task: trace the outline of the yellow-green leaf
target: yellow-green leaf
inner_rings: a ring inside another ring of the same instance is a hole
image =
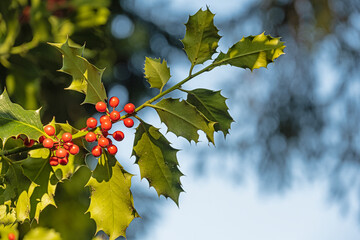
[[[35,111],[31,110],[27,110],[23,109],[19,104],[12,103],[5,89],[4,91],[0,96],[0,138],[3,139],[3,145],[5,145],[6,141],[9,137],[16,136],[20,134],[24,134],[30,139],[38,140],[39,137],[46,134],[43,131],[43,127],[40,118],[40,109]]]
[[[268,64],[272,62],[277,58],[284,53],[283,51],[285,47],[284,42],[280,42],[280,38],[274,38],[269,35],[263,33],[259,35],[244,37],[238,42],[231,47],[226,54],[221,52],[214,62],[217,66],[229,64],[233,66],[244,68],[248,68],[252,70],[262,67],[267,67]]]
[[[98,164],[87,184],[91,190],[91,199],[88,211],[92,219],[94,219],[97,226],[97,232],[101,230],[109,235],[110,240],[113,240],[120,236],[126,236],[126,230],[133,219],[139,216],[134,207],[132,194],[130,190],[132,174],[126,172],[113,156],[106,152],[101,155]]]
[[[59,233],[58,233],[53,229],[48,229],[40,227],[36,227],[38,228],[31,229],[24,237],[24,240],[60,240],[62,239]]]
[[[34,186],[33,190],[30,197],[30,218],[33,218],[39,221],[40,213],[49,205],[56,206],[54,199],[56,188],[58,182],[54,175],[52,168],[49,163],[49,149],[39,149],[37,150],[32,150],[28,158],[22,162],[22,166],[25,176],[29,178]]]
[[[221,36],[218,35],[218,30],[214,24],[213,20],[215,15],[207,8],[204,12],[201,8],[195,15],[191,16],[186,24],[186,33],[184,38],[181,42],[184,44],[184,48],[190,61],[192,66],[203,63],[207,60],[211,59],[212,55],[216,52],[216,48],[218,47],[218,41],[220,40]]]
[[[160,93],[161,92],[165,84],[167,83],[171,76],[170,73],[170,69],[167,65],[167,63],[164,59],[161,63],[161,59],[154,59],[146,57],[144,71],[145,69],[145,77],[150,84],[152,88],[156,88],[160,89]]]
[[[180,177],[183,175],[178,168],[178,163],[176,155],[178,150],[171,147],[169,141],[160,133],[158,129],[142,121],[137,128],[134,143],[133,153],[136,157],[136,162],[139,166],[141,175],[141,178],[146,178],[151,186],[153,186],[157,192],[159,196],[162,195],[166,197],[170,197],[178,206],[178,201],[180,193],[183,192],[180,181]]]
[[[82,55],[85,46],[79,48],[75,47],[69,46],[67,39],[65,43],[48,43],[58,49],[62,53],[63,59],[63,65],[60,71],[64,72],[72,76],[73,80],[71,84],[67,89],[70,90],[74,90],[85,94],[85,99],[83,103],[97,104],[97,102],[106,100],[107,98],[105,89],[101,81],[101,79],[104,69],[99,69],[87,61]]]

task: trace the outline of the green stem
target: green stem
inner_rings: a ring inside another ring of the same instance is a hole
[[[0,155],[2,156],[6,156],[10,155],[24,152],[28,152],[28,151],[37,149],[42,148],[43,148],[43,145],[41,144],[37,144],[35,145],[34,145],[30,147],[28,147],[24,146],[11,149],[7,150],[4,150],[0,151]]]
[[[207,71],[211,71],[214,68],[219,65],[221,65],[222,62],[215,62],[217,63],[213,63],[206,67],[193,74],[190,73],[190,75],[175,85],[165,91],[160,93],[151,99],[147,101],[137,108],[136,107],[135,112],[137,112],[144,108],[145,107],[150,106],[150,104],[167,94],[181,87],[181,85],[182,85],[190,80],[195,77]],[[124,118],[126,117],[128,116],[124,116]]]

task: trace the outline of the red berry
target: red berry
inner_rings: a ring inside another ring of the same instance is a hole
[[[71,133],[67,133],[67,132],[62,135],[62,140],[66,143],[71,141],[72,139],[72,134]]]
[[[15,234],[13,233],[9,233],[8,236],[8,240],[15,240],[16,238]]]
[[[57,157],[56,156],[52,156],[51,158],[50,156],[49,162],[51,166],[57,166],[59,163],[59,161]]]
[[[105,122],[101,123],[101,127],[103,131],[104,130],[107,131],[111,129],[112,125],[111,121],[103,121]]]
[[[32,147],[34,145],[35,141],[36,140],[30,139],[30,140],[26,137],[24,140],[24,145],[27,147]]]
[[[121,131],[115,131],[112,135],[115,140],[118,141],[122,141],[124,138],[124,133]]]
[[[64,148],[60,148],[56,150],[56,155],[58,158],[62,158],[66,157],[68,153],[67,152]]]
[[[133,127],[134,123],[134,122],[131,118],[128,118],[124,119],[124,125],[129,128]]]
[[[41,136],[40,138],[39,136],[39,143],[43,143],[43,141],[44,141],[46,137],[45,136]]]
[[[93,147],[92,151],[92,155],[95,157],[99,157],[102,153],[102,148],[101,147],[97,145],[98,146]]]
[[[110,119],[114,122],[118,121],[120,118],[120,113],[118,111],[114,110],[110,113]]]
[[[63,147],[67,150],[69,150],[73,145],[73,143],[71,142],[67,142],[63,144]]]
[[[114,108],[116,108],[117,107],[119,103],[119,99],[116,97],[111,97],[109,101],[109,105]]]
[[[53,126],[49,125],[48,125],[44,127],[44,130],[47,135],[52,136],[55,134],[55,128]]]
[[[117,152],[117,147],[114,145],[110,145],[107,147],[107,151],[112,155],[115,155]]]
[[[135,105],[131,103],[129,103],[124,106],[124,110],[126,113],[131,114],[135,112]]]
[[[95,128],[97,125],[97,120],[95,118],[91,117],[89,118],[88,118],[86,123],[87,127],[91,128]]]
[[[109,133],[107,132],[109,131],[102,130],[102,135],[105,137],[107,137]]]
[[[105,112],[107,107],[105,103],[100,101],[101,102],[96,103],[95,107],[98,112]]]
[[[98,142],[99,146],[103,147],[107,147],[109,144],[109,140],[107,138],[103,137],[102,137],[98,139]]]
[[[110,117],[108,115],[104,115],[100,117],[100,122],[101,124],[106,121],[111,121]]]
[[[88,142],[94,142],[96,140],[96,136],[95,133],[92,132],[88,132],[85,137],[85,140]]]
[[[68,158],[66,157],[62,158],[59,159],[59,164],[62,165],[67,165],[68,161]]]
[[[74,155],[78,154],[80,149],[79,148],[78,146],[74,144],[70,149],[70,151],[69,149],[70,154]]]
[[[52,148],[54,145],[54,143],[52,139],[48,138],[46,138],[43,142],[43,146],[46,148]]]

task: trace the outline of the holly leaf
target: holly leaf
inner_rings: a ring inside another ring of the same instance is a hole
[[[144,71],[145,69],[145,77],[150,84],[152,88],[156,88],[160,89],[160,93],[161,92],[165,84],[167,83],[171,76],[170,73],[170,69],[167,65],[167,63],[164,59],[161,63],[161,59],[155,59],[146,57]]]
[[[99,157],[99,162],[90,179],[86,186],[89,186],[91,190],[91,199],[88,211],[90,213],[90,217],[95,220],[97,227],[96,233],[101,230],[108,234],[111,240],[113,240],[120,236],[126,236],[126,230],[133,219],[139,216],[134,207],[132,194],[130,190],[132,174],[126,172],[113,156],[106,152]]]
[[[30,139],[36,140],[41,136],[46,134],[43,131],[43,127],[40,118],[40,109],[36,110],[25,110],[19,105],[11,102],[6,90],[0,95],[0,138],[3,139],[3,145],[5,145],[7,139],[13,136],[18,136],[16,135],[22,134],[26,135]]]
[[[33,188],[31,188],[31,181],[25,176],[21,167],[19,164],[10,163],[8,166],[8,169],[4,177],[6,185],[5,191],[13,193],[8,195],[12,199],[5,199],[5,201],[10,200],[13,202],[16,207],[16,217],[18,221],[22,222],[30,218],[30,198]]]
[[[262,67],[267,67],[268,64],[272,62],[281,55],[284,54],[283,49],[285,48],[284,43],[280,41],[280,38],[274,38],[269,35],[263,33],[259,35],[244,37],[238,42],[231,47],[226,54],[221,52],[214,62],[217,66],[229,64],[233,66],[244,68],[248,68],[252,71],[254,69]]]
[[[198,111],[199,111],[208,119],[217,123],[214,125],[215,131],[222,131],[225,137],[229,132],[230,126],[232,122],[234,122],[233,118],[229,114],[227,105],[226,104],[226,98],[221,95],[220,91],[214,91],[207,89],[195,89],[191,91],[181,90],[187,93],[187,102],[191,104],[196,107]]]
[[[35,186],[30,198],[30,218],[33,218],[39,221],[40,213],[49,205],[56,206],[54,199],[54,197],[58,181],[53,181],[53,172],[48,160],[49,154],[49,149],[40,149],[38,150],[32,150],[29,157],[23,161],[22,166],[25,176],[29,178]]]
[[[178,201],[180,192],[183,192],[180,181],[180,177],[183,175],[178,168],[178,163],[176,155],[178,150],[171,147],[169,141],[160,133],[158,129],[146,123],[141,121],[136,131],[134,143],[133,153],[136,157],[136,162],[139,166],[142,179],[146,178],[151,186],[153,186],[157,192],[159,196],[162,195],[166,197],[170,197],[178,206]]]
[[[9,207],[10,206],[4,205],[0,205],[0,225],[5,225],[3,226],[12,225],[16,222],[16,215],[14,209]]]
[[[218,30],[214,24],[213,20],[215,15],[207,8],[204,12],[201,8],[195,15],[189,17],[189,21],[185,24],[186,26],[186,33],[184,38],[182,42],[184,46],[184,50],[186,51],[188,58],[193,66],[204,63],[207,60],[211,59],[212,55],[216,52],[216,48],[218,47],[218,41],[220,40],[221,36],[218,35]]]
[[[41,227],[37,227],[33,229],[32,229],[24,236],[24,240],[60,240],[62,239],[59,233],[57,232],[53,229],[48,229]]]
[[[8,235],[11,233],[15,235],[15,239],[19,239],[19,233],[17,229],[18,228],[18,224],[17,223],[9,224],[1,224],[0,222],[0,240],[9,240]]]
[[[179,136],[186,138],[189,142],[193,141],[198,142],[199,137],[198,130],[202,130],[206,134],[208,141],[214,143],[214,126],[215,122],[210,121],[200,112],[192,105],[185,100],[181,101],[178,99],[166,98],[154,105],[151,105],[157,112],[160,117],[161,121],[165,123],[168,128],[168,130]]]
[[[100,101],[103,101],[107,99],[106,92],[101,80],[102,75],[105,69],[99,69],[90,63],[84,58],[82,56],[84,50],[84,46],[79,48],[80,47],[73,47],[68,45],[68,40],[64,43],[48,43],[53,46],[61,52],[63,57],[63,66],[59,71],[65,72],[73,77],[73,80],[70,86],[65,89],[77,91],[85,94],[85,99],[83,103],[95,104]]]

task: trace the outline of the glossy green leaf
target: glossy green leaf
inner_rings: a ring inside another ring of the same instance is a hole
[[[244,37],[238,42],[231,47],[226,54],[221,52],[214,62],[217,66],[229,64],[233,66],[244,68],[248,68],[252,70],[262,67],[267,67],[268,64],[272,62],[281,55],[284,54],[283,50],[285,47],[284,42],[280,42],[280,38],[274,38],[269,35],[263,33],[259,35]]]
[[[183,175],[178,168],[178,163],[176,155],[178,150],[171,147],[169,141],[160,133],[158,129],[142,121],[137,128],[134,143],[133,153],[136,157],[136,162],[139,166],[141,175],[141,178],[146,178],[151,186],[153,186],[157,192],[159,196],[162,195],[166,197],[170,197],[178,206],[178,201],[180,192],[183,192],[180,181],[180,177]]]
[[[37,140],[40,136],[44,135],[43,128],[40,118],[40,111],[26,110],[19,105],[11,102],[7,93],[5,89],[4,91],[0,96],[0,136],[3,140],[4,145],[9,137],[16,136],[22,134],[26,135],[28,138]]]
[[[15,206],[16,211],[16,215],[17,221],[22,222],[26,220],[30,220],[30,200],[31,192],[34,188],[30,188],[32,183],[24,174],[22,169],[20,165],[11,163],[8,165],[8,169],[4,177],[6,185],[5,191],[9,193],[5,200],[6,201],[11,200]]]
[[[164,59],[161,63],[161,59],[154,59],[146,57],[144,71],[145,69],[145,77],[148,81],[150,84],[152,88],[156,88],[160,89],[160,93],[161,92],[165,84],[167,83],[171,76],[170,73],[170,69],[167,65],[167,63]]]
[[[220,91],[214,91],[206,89],[195,89],[191,91],[182,90],[187,93],[187,101],[194,106],[208,119],[217,123],[214,125],[215,131],[222,131],[225,137],[229,133],[230,125],[234,121],[228,112],[228,108],[226,104],[226,98],[221,95]]]
[[[99,69],[90,63],[84,58],[82,56],[84,50],[84,46],[80,48],[76,47],[69,46],[67,39],[65,43],[48,43],[58,49],[62,53],[63,57],[63,65],[60,71],[64,72],[72,76],[73,80],[71,84],[67,89],[70,90],[74,90],[82,93],[86,95],[85,99],[83,103],[97,104],[95,103],[106,100],[107,98],[105,89],[101,81],[101,79],[104,69]]]
[[[53,229],[48,229],[40,227],[35,227],[37,228],[32,229],[24,236],[24,240],[60,240],[62,239],[59,233],[58,233]]]
[[[210,142],[214,143],[214,124],[216,123],[209,120],[200,112],[192,105],[185,100],[181,101],[178,99],[166,98],[154,105],[151,105],[157,112],[160,117],[161,121],[165,123],[168,128],[168,130],[179,136],[186,138],[189,142],[192,140],[198,143],[199,136],[198,131],[201,130],[206,134],[207,138]]]
[[[111,240],[113,240],[120,236],[126,236],[126,230],[133,219],[139,216],[134,207],[132,194],[130,190],[132,174],[126,172],[113,156],[106,152],[101,155],[98,164],[87,184],[91,190],[91,199],[88,211],[92,219],[94,219],[97,226],[97,232],[101,230],[108,234]]]
[[[216,48],[218,47],[218,41],[220,40],[221,36],[218,35],[218,30],[214,24],[213,20],[215,15],[208,9],[204,11],[201,8],[195,15],[191,16],[186,24],[186,33],[184,38],[181,42],[184,44],[184,48],[190,61],[192,66],[203,63],[207,60],[211,59],[212,55],[216,52]]]
[[[24,174],[31,180],[34,185],[34,189],[31,194],[30,201],[30,218],[33,218],[39,221],[39,217],[41,212],[49,205],[56,206],[54,199],[56,188],[58,181],[54,181],[52,168],[49,163],[49,149],[39,149],[37,150],[32,150],[29,157],[23,161],[22,166]]]

